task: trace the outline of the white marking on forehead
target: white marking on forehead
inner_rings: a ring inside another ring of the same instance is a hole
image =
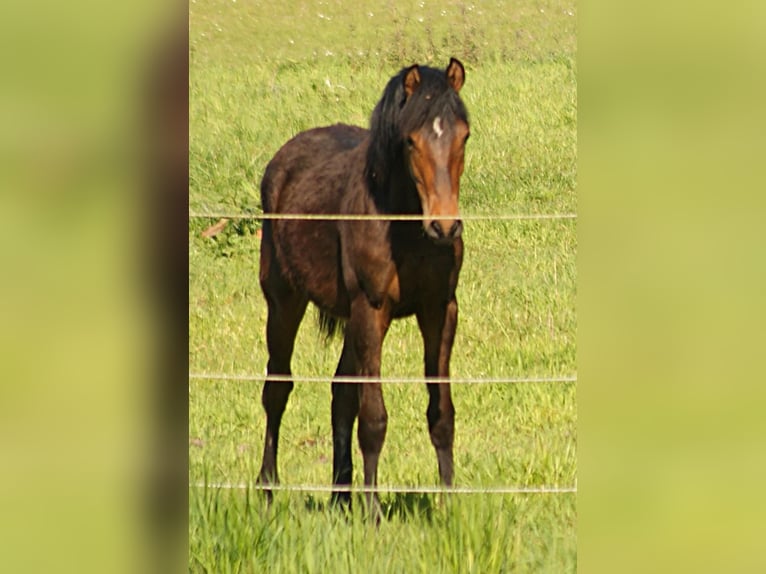
[[[441,124],[441,118],[437,116],[434,120],[433,125],[433,129],[436,134],[437,138],[440,138],[443,133],[443,130]]]

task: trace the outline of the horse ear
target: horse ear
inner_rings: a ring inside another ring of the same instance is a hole
[[[407,69],[404,75],[403,84],[407,99],[411,96],[419,86],[421,78],[420,79],[419,66],[416,64]]]
[[[446,70],[446,76],[451,87],[457,92],[459,92],[463,85],[465,80],[465,71],[461,62],[453,57],[452,57]]]

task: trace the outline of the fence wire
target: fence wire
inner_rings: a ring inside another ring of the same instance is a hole
[[[388,377],[378,378],[346,376],[342,377],[301,376],[285,375],[264,375],[213,373],[189,373],[189,380],[220,380],[250,382],[256,381],[310,383],[326,383],[331,382],[347,384],[363,384],[373,382],[379,382],[385,384],[418,384],[433,383],[470,384],[517,384],[540,383],[577,383],[577,375],[572,375],[545,377],[501,377],[497,378],[477,377],[434,378],[418,377]]]
[[[219,213],[215,212],[208,213],[190,212],[187,217],[195,219],[206,218],[210,219],[267,220],[309,220],[332,221],[424,221],[424,215],[404,214],[367,215],[359,214],[326,214],[304,213],[280,213],[244,214]],[[555,214],[466,214],[459,216],[462,221],[514,221],[537,220],[572,220],[578,218],[576,213],[557,213]]]

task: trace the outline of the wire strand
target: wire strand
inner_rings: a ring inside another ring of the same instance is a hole
[[[387,214],[383,215],[353,214],[278,213],[246,214],[208,213],[189,212],[189,219],[198,218],[251,220],[310,220],[333,221],[423,221],[424,215],[404,214]],[[507,221],[573,219],[578,218],[576,213],[560,213],[558,214],[466,214],[459,217],[464,221]]]
[[[367,377],[332,377],[276,375],[227,374],[223,373],[189,373],[189,380],[221,380],[249,382],[254,381],[314,383],[327,383],[331,382],[349,384],[364,384],[372,381],[389,384],[413,384],[436,383],[467,384],[515,384],[538,383],[577,383],[577,375],[546,377],[504,377],[492,378],[470,377],[441,378],[409,377],[389,377],[374,379]]]

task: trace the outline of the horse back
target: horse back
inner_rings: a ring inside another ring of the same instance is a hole
[[[261,199],[264,213],[338,213],[341,194],[348,178],[349,157],[358,148],[369,132],[360,127],[343,124],[337,124],[332,126],[317,128],[302,132],[284,144],[268,164],[261,183]]]

